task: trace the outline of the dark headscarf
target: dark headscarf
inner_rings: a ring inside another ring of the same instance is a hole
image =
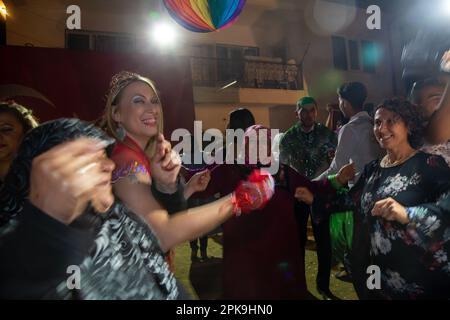
[[[30,131],[25,137],[12,164],[3,184],[0,188],[0,227],[21,211],[24,202],[29,193],[31,164],[34,158],[54,147],[62,143],[82,137],[87,137],[105,140],[109,143],[115,142],[101,130],[92,124],[76,119],[59,119],[45,123]]]
[[[176,299],[179,293],[174,275],[169,270],[156,237],[145,222],[127,209],[121,202],[116,199],[114,204],[106,214],[101,217],[89,208],[77,219],[72,223],[70,227],[85,229],[94,229],[95,240],[87,255],[80,265],[83,282],[81,289],[74,292],[69,289],[65,278],[55,287],[49,286],[46,298],[57,299],[91,299],[95,300],[104,299],[124,300],[133,299],[145,300],[152,299]],[[31,131],[25,138],[6,178],[5,184],[0,190],[0,223],[7,224],[5,234],[17,230],[15,221],[20,226],[20,219],[11,219],[20,212],[29,192],[29,181],[31,165],[34,158],[55,146],[67,141],[82,137],[96,138],[113,142],[105,133],[93,125],[76,119],[62,119],[46,123]],[[48,283],[52,283],[56,278],[52,278]],[[57,281],[61,280],[56,276]]]

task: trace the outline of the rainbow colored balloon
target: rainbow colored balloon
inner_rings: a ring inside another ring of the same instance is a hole
[[[238,17],[242,11],[247,0],[164,0],[164,3],[169,13],[175,20],[179,24],[190,31],[204,33],[221,30],[231,25]]]

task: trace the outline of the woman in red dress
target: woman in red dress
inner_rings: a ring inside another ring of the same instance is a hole
[[[288,166],[281,165],[279,171],[274,175],[275,185],[275,194],[265,207],[252,213],[232,217],[223,224],[223,299],[304,299],[307,292],[304,264],[304,258],[299,246],[297,225],[294,215],[295,191],[298,186],[307,186],[317,193],[335,192],[328,180],[312,182]],[[224,164],[214,169],[211,174],[211,181],[205,191],[194,196],[201,197],[221,196],[235,189],[239,182],[245,178],[254,166],[250,165]],[[353,168],[349,166],[336,178],[340,183],[344,184],[351,179]],[[269,130],[260,126],[253,126],[248,129],[246,134],[263,129]],[[266,141],[270,141],[269,135]],[[310,209],[305,206],[305,210]]]

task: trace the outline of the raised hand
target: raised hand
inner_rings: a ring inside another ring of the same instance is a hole
[[[207,187],[209,183],[211,178],[211,174],[209,170],[205,170],[205,171],[200,172],[191,177],[191,178],[186,185],[185,190],[185,198],[187,199],[193,194],[197,192],[201,192],[205,190]]]
[[[350,163],[348,164],[343,166],[339,171],[336,177],[337,181],[343,186],[347,185],[349,181],[351,181],[355,178],[356,172],[354,163]]]
[[[111,184],[111,175],[114,168],[114,163],[106,157],[104,149],[107,145],[99,140],[81,138],[74,141],[68,142],[55,147],[35,158],[32,163],[29,200],[32,204],[55,219],[65,224],[69,224],[83,213],[90,200],[98,212],[105,212],[112,204],[114,200]]]
[[[298,187],[296,189],[294,197],[299,201],[301,201],[307,204],[308,205],[312,205],[312,204],[314,200],[314,196],[308,188],[304,187]]]
[[[176,181],[181,167],[181,160],[178,154],[173,150],[171,148],[170,142],[167,141],[162,134],[159,134],[156,147],[155,154],[151,160],[150,158],[151,174],[152,178],[156,183],[157,188],[161,191],[168,193],[172,193],[176,191],[177,187]]]
[[[275,193],[275,185],[273,177],[267,172],[260,169],[255,169],[250,175],[246,181],[241,182],[234,192],[233,194],[234,212],[235,214],[248,213],[254,210],[262,209],[269,201]]]
[[[388,221],[396,221],[402,224],[406,224],[410,222],[409,221],[405,207],[404,207],[395,200],[391,198],[387,198],[376,202],[371,215],[381,217]]]

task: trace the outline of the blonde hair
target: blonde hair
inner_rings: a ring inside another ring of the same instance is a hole
[[[148,85],[154,92],[159,102],[161,101],[159,94],[153,81],[138,74],[126,71],[123,71],[113,76],[111,81],[105,109],[100,125],[109,135],[119,141],[120,139],[117,134],[118,125],[113,118],[114,109],[118,104],[124,90],[127,87],[131,84],[137,82],[142,82]],[[156,141],[159,134],[163,132],[163,116],[162,105],[160,108],[160,114],[157,119],[157,134],[149,139],[144,151],[149,159],[154,156],[156,145]]]

